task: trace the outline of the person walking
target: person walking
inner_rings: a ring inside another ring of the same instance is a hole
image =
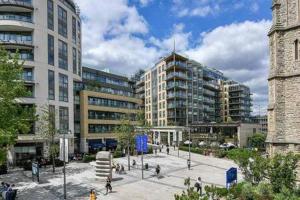
[[[195,186],[197,190],[198,193],[199,191],[201,197],[202,195],[202,184],[201,177],[198,177],[197,182],[196,180]]]
[[[169,147],[167,147],[167,153],[169,156]]]
[[[189,171],[191,167],[191,163],[190,159],[187,159],[187,164]]]
[[[136,166],[136,161],[134,159],[132,163],[133,168],[137,167]]]
[[[118,174],[120,170],[120,166],[121,165],[117,164],[115,169],[115,173],[117,173]]]
[[[106,187],[105,185],[106,189],[106,196],[108,193],[108,191],[112,192],[111,180],[109,176],[108,175],[106,182]]]
[[[92,189],[90,192],[90,200],[96,200],[97,196],[96,198],[96,194],[94,190]]]
[[[157,165],[156,169],[156,173],[157,177],[159,177],[160,171],[161,170],[159,165]]]

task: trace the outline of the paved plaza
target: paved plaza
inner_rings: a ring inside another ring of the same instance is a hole
[[[95,178],[95,171],[93,166],[88,163],[81,163],[73,162],[67,165],[67,193],[68,199],[84,200],[88,199],[90,189],[96,189],[98,199],[117,200],[139,200],[143,199],[148,200],[168,200],[174,199],[174,193],[180,193],[187,188],[184,185],[184,179],[188,177],[192,178],[192,187],[196,180],[196,178],[200,176],[205,184],[213,184],[219,186],[225,186],[225,171],[231,167],[237,167],[232,161],[206,156],[195,154],[191,154],[192,158],[192,170],[187,170],[187,164],[188,152],[179,151],[179,158],[177,150],[171,150],[169,155],[164,152],[154,155],[148,155],[144,156],[144,163],[148,163],[150,167],[148,171],[144,171],[144,180],[141,179],[141,157],[131,157],[131,160],[135,159],[137,162],[137,168],[132,168],[131,171],[127,171],[127,158],[122,158],[114,159],[114,163],[119,163],[125,166],[126,174],[115,174],[113,171],[113,183],[112,181],[113,192],[106,195],[105,183],[100,181]],[[19,190],[18,195],[18,200],[26,200],[30,199],[41,200],[49,199],[54,200],[63,199],[63,187],[62,168],[57,168],[57,171],[54,175],[51,171],[51,167],[41,169],[41,176],[39,184],[32,181],[31,176],[31,172],[24,172],[21,170],[16,170],[9,174],[4,176],[0,176],[1,181],[6,181],[10,183],[14,183]],[[156,178],[154,168],[158,163],[161,167],[161,176]],[[241,179],[240,173],[238,178]]]

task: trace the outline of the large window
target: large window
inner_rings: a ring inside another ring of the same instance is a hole
[[[109,125],[105,124],[107,125],[97,124],[89,124],[88,131],[90,133],[110,133],[114,131],[116,126],[117,125]]]
[[[24,68],[23,71],[23,80],[26,81],[33,81],[33,69],[31,68]]]
[[[76,74],[77,74],[77,52],[76,48],[73,48],[72,56],[73,58],[72,57],[73,63],[73,73]]]
[[[78,75],[81,76],[81,69],[82,71],[81,64],[81,53],[82,52],[78,51]]]
[[[67,70],[68,70],[68,47],[66,43],[60,40],[58,41],[59,55],[59,68],[61,68]]]
[[[57,127],[55,125],[55,118],[56,114],[55,107],[54,105],[49,105],[49,123],[51,123],[52,128],[53,128]]]
[[[48,70],[48,96],[49,100],[54,100],[55,98],[55,76],[54,71],[50,70]]]
[[[135,121],[136,121],[136,114],[133,113],[129,114],[122,113],[116,112],[111,112],[99,111],[89,110],[88,113],[88,118],[91,119],[108,120],[120,120],[126,117],[129,117],[130,120]]]
[[[48,63],[49,65],[53,65],[54,67],[54,37],[52,35],[48,35]]]
[[[48,29],[53,30],[54,30],[54,11],[53,0],[48,0],[47,7],[48,24]]]
[[[59,101],[69,102],[68,101],[68,76],[61,74],[59,74]]]
[[[68,131],[69,129],[69,114],[68,107],[61,107],[60,105],[59,110],[59,129],[62,131]]]
[[[62,8],[63,7],[58,6],[58,33],[66,38],[67,38],[67,32],[68,34],[67,27],[67,11]]]
[[[101,98],[93,97],[88,97],[88,101],[89,105],[95,105],[99,106],[114,107],[123,108],[132,109],[136,109],[137,107],[138,106],[134,103],[129,102],[125,101],[114,100]]]
[[[72,17],[72,40],[75,45],[76,43],[77,36],[76,33],[76,27],[77,23],[76,22],[76,18],[74,17]]]

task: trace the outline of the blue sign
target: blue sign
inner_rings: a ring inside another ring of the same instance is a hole
[[[230,168],[226,173],[226,187],[229,188],[230,184],[234,182],[236,183],[237,181],[237,168]]]
[[[142,152],[147,153],[148,151],[148,144],[147,146],[148,139],[147,135],[137,135],[136,138],[136,149],[138,152]]]

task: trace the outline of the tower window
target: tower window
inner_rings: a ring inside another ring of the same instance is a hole
[[[298,42],[298,38],[297,41],[296,39],[294,43],[295,51],[295,60],[298,60],[299,56]]]

